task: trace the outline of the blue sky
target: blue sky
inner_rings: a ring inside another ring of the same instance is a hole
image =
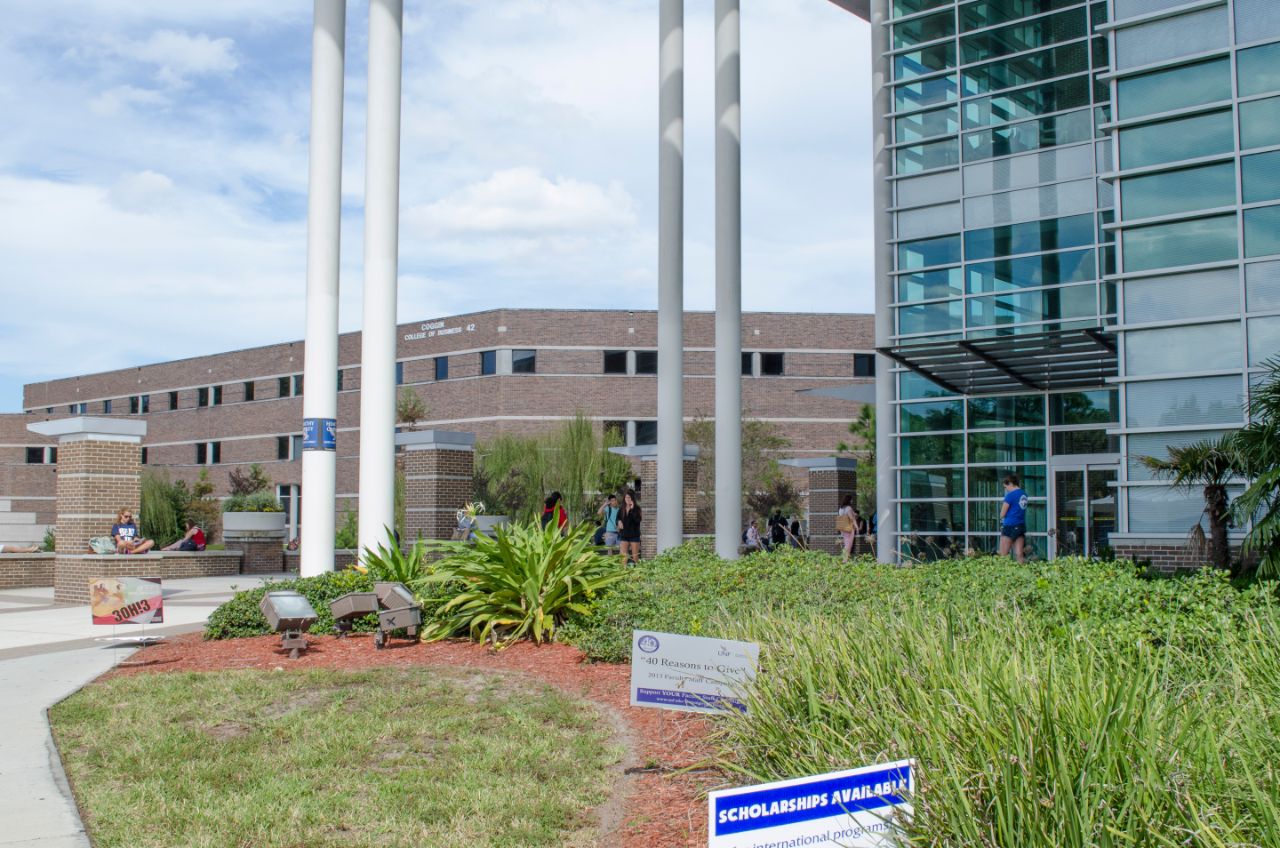
[[[300,338],[303,331],[311,3],[301,0],[10,0],[0,40],[0,108],[8,119],[0,141],[0,279],[8,308],[0,311],[0,411],[20,411],[22,383]],[[656,0],[406,0],[402,157],[400,319],[408,321],[485,308],[555,306],[650,308],[656,306]],[[744,305],[747,309],[865,311],[873,309],[868,26],[823,0],[751,0],[743,5]],[[688,0],[686,36],[686,305],[703,310],[713,305],[712,0]],[[349,0],[340,326],[359,329],[367,1]]]

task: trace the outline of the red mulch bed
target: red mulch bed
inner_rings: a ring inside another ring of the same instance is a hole
[[[141,650],[111,675],[182,671],[207,671],[248,668],[259,669],[363,668],[374,666],[440,665],[521,673],[595,702],[623,718],[634,742],[630,766],[619,791],[625,795],[623,821],[613,837],[622,848],[669,848],[705,845],[707,816],[704,792],[724,782],[719,773],[706,769],[674,773],[707,762],[710,752],[705,739],[711,725],[699,716],[656,709],[632,708],[629,704],[629,666],[586,663],[580,650],[564,645],[535,646],[522,642],[497,652],[471,642],[453,641],[420,644],[394,638],[382,651],[375,650],[371,636],[364,633],[343,639],[309,636],[310,648],[294,661],[281,649],[278,635],[205,642],[199,634],[187,634]]]

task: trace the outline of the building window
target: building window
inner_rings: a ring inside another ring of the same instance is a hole
[[[149,413],[149,395],[142,395],[140,396],[134,396],[130,397],[130,414]]]
[[[45,448],[41,447],[26,447],[26,464],[45,464]]]
[[[179,392],[175,391],[170,391],[168,394],[169,404],[170,411],[179,409]]]
[[[302,441],[303,437],[299,434],[290,436],[290,458],[293,460],[300,460],[302,456]]]
[[[536,373],[536,350],[522,349],[517,349],[512,351],[512,374],[524,373],[529,374]]]
[[[277,460],[286,460],[290,459],[290,444],[288,436],[276,436],[277,446]]]
[[[761,353],[761,363],[760,370],[761,376],[780,376],[784,374],[784,354],[780,352]]]
[[[742,352],[741,357],[741,376],[754,376],[753,357],[753,352]]]
[[[635,444],[638,446],[648,446],[657,444],[657,421],[635,421]]]
[[[875,354],[862,354],[854,353],[854,377],[875,377]]]
[[[215,406],[223,404],[223,387],[219,385],[211,388],[211,404]]]
[[[481,375],[492,375],[496,373],[496,351],[480,351],[480,371]]]
[[[255,383],[252,381],[245,381],[243,385],[243,398],[245,402],[254,401],[254,395]]]
[[[343,391],[344,377],[344,373],[342,369],[338,369],[336,373],[336,390],[340,392]]]
[[[295,396],[301,396],[304,392],[304,376],[300,374],[292,376],[292,394]]]
[[[434,357],[434,376],[435,380],[444,380],[448,379],[449,373],[449,360],[447,356]]]
[[[395,363],[395,381],[396,385],[403,385],[404,381],[404,363],[399,361]]]
[[[605,350],[603,353],[603,373],[607,375],[625,375],[627,372],[627,352],[623,350]]]
[[[108,399],[103,401],[103,413],[108,414],[112,412],[112,399]]]
[[[209,389],[206,387],[197,388],[197,407],[207,407],[209,404]]]
[[[142,447],[140,451],[140,463],[144,465],[148,464],[148,447]]]
[[[196,444],[196,464],[201,465],[221,464],[221,446],[220,442],[215,441],[213,442],[202,442]]]
[[[658,371],[658,355],[657,351],[635,351],[635,373],[642,375],[656,375]]]

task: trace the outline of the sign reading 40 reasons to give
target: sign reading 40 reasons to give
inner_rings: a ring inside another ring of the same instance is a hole
[[[754,679],[759,658],[759,646],[753,643],[634,630],[631,671],[631,705],[694,712],[717,713],[735,710],[745,712],[747,707],[741,698],[744,687]]]
[[[906,846],[901,825],[912,813],[910,799],[914,789],[914,761],[901,761],[809,777],[714,792],[709,795],[708,848],[885,848]]]

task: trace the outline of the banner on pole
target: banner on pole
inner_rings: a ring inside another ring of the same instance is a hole
[[[129,577],[90,578],[89,587],[92,620],[94,625],[154,624],[163,622],[163,598],[160,578]]]

